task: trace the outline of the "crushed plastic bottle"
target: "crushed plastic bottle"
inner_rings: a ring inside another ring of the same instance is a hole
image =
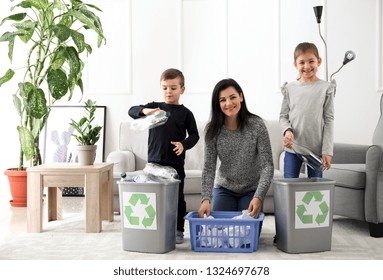
[[[171,113],[163,110],[159,110],[152,114],[136,119],[131,122],[131,128],[135,130],[142,130],[151,129],[158,126],[162,125],[166,123]]]
[[[144,169],[143,170],[144,173],[149,176],[153,176],[165,179],[172,180],[178,180],[179,176],[176,170],[172,167],[168,166],[164,166],[154,163],[147,163]]]
[[[326,168],[323,164],[322,159],[321,157],[317,155],[309,149],[307,147],[300,145],[295,142],[294,141],[292,148],[297,156],[308,166],[317,172],[322,172],[327,169]]]

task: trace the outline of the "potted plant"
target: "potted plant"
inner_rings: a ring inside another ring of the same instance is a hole
[[[21,69],[23,73],[17,84],[13,98],[13,102],[20,118],[17,128],[20,143],[19,164],[18,168],[10,169],[25,173],[24,161],[30,161],[30,166],[38,165],[42,163],[39,145],[40,134],[48,119],[51,105],[64,97],[71,99],[77,86],[83,95],[82,71],[85,63],[80,59],[81,55],[92,54],[92,47],[85,40],[85,35],[88,30],[94,31],[98,37],[97,47],[100,47],[105,40],[101,22],[98,16],[92,11],[101,12],[99,8],[90,4],[86,4],[79,0],[24,0],[12,7],[10,11],[19,11],[1,20],[0,27],[9,22],[9,29],[0,38],[0,42],[8,42],[8,58],[12,64],[14,53],[14,47],[17,38],[23,42],[28,50],[25,54],[25,68]],[[14,77],[16,70],[8,69],[5,74],[0,73],[0,86]],[[26,206],[26,198],[24,204],[18,201],[14,206]],[[26,182],[24,188],[26,194]]]
[[[77,134],[72,134],[78,142],[77,150],[78,160],[80,165],[93,165],[96,155],[96,151],[97,147],[96,144],[100,138],[102,126],[92,124],[95,118],[96,106],[96,102],[89,99],[85,103],[85,115],[78,122],[72,119],[71,120],[70,124],[74,129]]]

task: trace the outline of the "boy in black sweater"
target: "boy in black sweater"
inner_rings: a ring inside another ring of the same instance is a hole
[[[149,130],[148,147],[148,162],[155,163],[165,166],[171,166],[177,171],[180,181],[179,190],[176,244],[183,243],[184,221],[184,217],[186,214],[186,203],[184,197],[184,181],[185,175],[184,166],[185,154],[186,150],[190,149],[199,141],[199,136],[195,119],[193,113],[179,102],[180,97],[185,91],[183,72],[172,68],[164,71],[161,76],[160,81],[164,102],[153,102],[142,105],[134,106],[129,109],[129,116],[135,119],[152,114],[160,110],[169,112],[170,116],[165,124],[155,127]]]

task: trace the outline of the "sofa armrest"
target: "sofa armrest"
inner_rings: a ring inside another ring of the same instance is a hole
[[[334,154],[333,156],[332,163],[336,164],[351,163],[366,163],[366,154],[369,147],[368,145],[351,144],[339,143],[334,143]]]
[[[109,154],[106,161],[112,163],[114,163],[114,167],[113,170],[114,174],[119,174],[122,172],[130,172],[135,171],[135,156],[133,152],[129,151],[114,151]]]
[[[366,159],[366,178],[365,201],[365,216],[367,222],[374,223],[383,223],[383,145],[373,145],[368,148]]]

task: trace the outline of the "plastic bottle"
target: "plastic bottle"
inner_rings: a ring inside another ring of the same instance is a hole
[[[120,175],[120,182],[131,182],[132,180],[133,179],[124,172],[123,171]]]
[[[311,151],[311,150],[304,146],[300,145],[295,142],[294,141],[292,148],[297,156],[308,166],[310,167],[317,172],[323,171],[327,168],[323,165],[322,158]]]
[[[131,122],[131,128],[137,130],[144,130],[153,128],[162,125],[166,123],[170,115],[170,112],[159,110],[152,114],[136,119]]]

